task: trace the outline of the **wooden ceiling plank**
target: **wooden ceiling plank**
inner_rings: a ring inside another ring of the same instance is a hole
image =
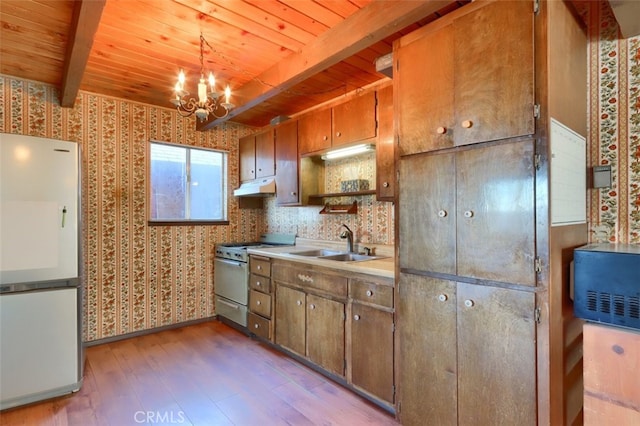
[[[319,4],[337,14],[345,18],[358,11],[362,6],[359,7],[353,3],[347,1],[325,0],[314,0]]]
[[[329,9],[313,1],[285,0],[280,0],[281,2],[305,15],[309,16],[318,21],[331,28],[341,23],[344,19],[343,17]]]
[[[92,46],[94,37],[97,30],[106,0],[83,0],[75,3],[74,12],[70,31],[62,77],[61,92],[61,107],[73,107],[77,96]]]
[[[318,21],[278,1],[250,0],[246,0],[246,2],[284,20],[289,23],[300,27],[307,31],[312,35],[317,36],[327,30],[329,27]],[[365,0],[368,2],[372,0]]]
[[[448,1],[429,1],[419,2],[385,1],[378,0],[371,3],[323,34],[296,54],[291,55],[236,91],[246,101],[232,110],[225,119],[211,120],[196,124],[199,130],[205,130],[230,119],[302,81],[356,53],[443,7]],[[262,84],[267,81],[269,85]]]
[[[219,21],[235,27],[240,31],[243,31],[272,42],[288,50],[296,51],[305,44],[280,31],[276,30],[238,14],[226,8],[226,2],[209,2],[205,0],[199,0],[195,2],[192,0],[173,0],[178,3],[197,11]]]
[[[244,17],[258,25],[266,27],[273,31],[276,31],[304,45],[315,39],[315,35],[306,30],[303,26],[299,26],[297,22],[293,21],[288,21],[248,2],[231,1],[223,2],[224,7],[230,11],[240,16]],[[256,33],[254,30],[255,25],[251,25],[243,29]],[[260,3],[274,3],[272,2],[265,2],[264,0]]]

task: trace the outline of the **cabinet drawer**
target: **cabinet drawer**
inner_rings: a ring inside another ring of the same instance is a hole
[[[258,275],[250,274],[250,287],[251,289],[259,291],[263,293],[271,293],[271,282],[270,278],[268,278]]]
[[[360,280],[352,280],[350,283],[350,297],[355,300],[368,303],[379,305],[384,307],[393,308],[393,287]]]
[[[255,313],[267,318],[271,318],[271,296],[251,289],[249,299],[249,308],[251,312]]]
[[[251,256],[250,263],[250,273],[268,277],[271,275],[271,264],[269,260],[265,260],[256,258]]]
[[[271,340],[271,321],[260,316],[250,312],[247,319],[248,321],[248,327],[249,331],[257,336],[264,338],[264,339]]]
[[[273,279],[279,281],[292,284],[300,287],[316,289],[329,294],[339,297],[347,297],[347,278],[337,275],[323,273],[316,271],[278,264],[273,268]]]

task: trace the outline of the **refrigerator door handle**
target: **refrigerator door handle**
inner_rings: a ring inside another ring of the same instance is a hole
[[[62,220],[61,227],[64,228],[65,226],[65,222],[66,218],[67,210],[66,206],[63,206],[62,213]]]

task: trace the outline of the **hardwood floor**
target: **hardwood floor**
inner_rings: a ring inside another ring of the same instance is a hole
[[[150,424],[207,425],[398,425],[394,418],[379,408],[303,365],[217,321],[213,321],[87,348],[84,385],[76,394],[0,412],[1,426],[18,425],[101,425],[118,426]]]

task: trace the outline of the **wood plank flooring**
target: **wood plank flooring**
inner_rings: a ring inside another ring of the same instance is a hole
[[[213,321],[87,348],[84,385],[76,394],[0,412],[1,426],[20,425],[45,425],[118,426],[150,424],[207,425],[398,425],[391,415],[305,366],[217,321]]]

